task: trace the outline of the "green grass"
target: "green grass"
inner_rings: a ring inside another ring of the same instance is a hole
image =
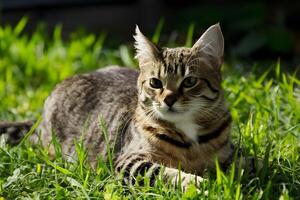
[[[112,162],[105,164],[100,157],[96,169],[92,170],[86,159],[87,153],[79,140],[76,144],[76,152],[78,159],[72,163],[61,158],[61,147],[55,138],[53,142],[57,156],[54,161],[48,157],[47,150],[38,145],[31,145],[27,140],[15,147],[9,147],[1,138],[0,145],[0,199],[32,198],[39,199],[155,199],[218,199],[300,199],[300,161],[299,157],[300,137],[300,102],[294,97],[294,88],[300,86],[300,80],[295,75],[282,72],[278,61],[271,66],[262,73],[256,73],[256,68],[251,72],[242,74],[231,70],[236,66],[231,66],[225,63],[223,68],[225,73],[223,84],[233,117],[233,124],[232,133],[234,142],[242,147],[248,155],[262,158],[264,162],[263,169],[258,173],[256,178],[251,178],[242,175],[242,171],[236,173],[233,167],[224,173],[217,169],[215,173],[207,172],[203,176],[208,179],[200,186],[200,193],[193,185],[184,193],[166,184],[160,182],[154,187],[145,186],[125,187],[115,178],[111,171]],[[69,41],[62,41],[61,36],[62,26],[57,26],[52,36],[47,35],[41,28],[31,35],[21,33],[26,23],[26,17],[16,27],[0,26],[0,120],[19,121],[28,119],[37,120],[41,114],[43,102],[56,83],[73,74],[85,72],[102,67],[109,64],[129,65],[136,68],[136,62],[133,58],[133,49],[125,45],[112,49],[106,49],[105,44],[105,34],[96,35],[92,34],[81,35],[74,33]],[[188,37],[185,44],[190,46],[194,28],[192,24],[188,29]],[[163,24],[162,20],[153,37],[158,42]]]

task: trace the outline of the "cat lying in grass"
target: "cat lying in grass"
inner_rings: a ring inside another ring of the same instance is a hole
[[[57,86],[45,102],[42,121],[35,134],[29,139],[34,142],[41,142],[49,151],[50,155],[55,156],[55,152],[52,142],[52,132],[56,135],[62,146],[62,151],[65,157],[75,156],[75,149],[74,140],[83,139],[83,143],[87,149],[89,160],[94,167],[100,154],[107,161],[107,147],[101,123],[106,123],[108,133],[107,139],[114,150],[113,158],[116,174],[121,175],[124,183],[129,184],[143,184],[143,181],[138,181],[137,177],[140,175],[148,177],[152,186],[158,176],[166,182],[170,182],[176,186],[180,185],[185,189],[191,181],[197,184],[203,181],[202,174],[205,169],[214,168],[216,158],[224,169],[232,162],[235,151],[230,139],[230,132],[231,116],[224,99],[223,91],[221,87],[221,66],[223,61],[224,41],[220,26],[217,24],[210,27],[191,48],[160,48],[144,36],[137,26],[135,37],[136,57],[139,63],[140,71],[116,66],[112,66],[89,73],[75,76],[67,79]],[[17,132],[30,129],[32,123],[0,123],[0,133],[8,133],[12,140]],[[249,163],[254,166],[253,160]],[[182,171],[178,170],[179,165]]]

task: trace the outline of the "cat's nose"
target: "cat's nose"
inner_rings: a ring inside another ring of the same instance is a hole
[[[164,102],[170,107],[177,101],[177,97],[174,95],[169,95],[165,97]]]

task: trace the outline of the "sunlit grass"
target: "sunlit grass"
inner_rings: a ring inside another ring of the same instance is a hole
[[[233,167],[224,173],[217,168],[215,173],[208,172],[203,175],[209,180],[200,185],[200,192],[193,185],[184,193],[159,181],[155,187],[145,186],[128,187],[121,184],[112,173],[112,161],[104,163],[100,156],[96,168],[92,169],[86,159],[87,154],[81,141],[76,142],[76,152],[77,158],[72,162],[62,159],[60,145],[54,136],[53,143],[55,147],[56,157],[54,161],[49,158],[47,150],[38,145],[33,145],[25,141],[17,147],[10,147],[1,139],[0,144],[0,198],[13,199],[19,198],[62,199],[82,198],[87,199],[121,199],[192,199],[196,198],[221,199],[300,199],[300,161],[299,157],[300,135],[300,115],[299,94],[295,94],[295,88],[300,86],[300,80],[295,75],[282,72],[278,61],[262,74],[252,73],[242,74],[235,72],[225,63],[226,74],[223,84],[233,117],[233,142],[242,147],[246,154],[261,158],[264,164],[262,170],[258,173],[256,178],[249,178],[242,175],[243,170],[237,173]],[[43,102],[53,88],[58,82],[71,75],[97,69],[108,64],[131,65],[128,67],[136,67],[136,62],[133,58],[133,49],[125,45],[115,49],[105,49],[105,34],[96,35],[92,34],[74,37],[68,41],[62,41],[61,36],[62,26],[57,26],[52,36],[47,35],[40,29],[31,35],[23,34],[22,30],[26,24],[26,17],[15,27],[0,27],[0,120],[20,121],[29,119],[37,120],[41,113]],[[194,26],[190,25],[188,29],[188,37],[185,45],[191,46]],[[161,21],[152,39],[158,42],[164,21]]]

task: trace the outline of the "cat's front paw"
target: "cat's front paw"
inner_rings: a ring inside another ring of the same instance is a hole
[[[185,173],[181,175],[181,180],[178,181],[178,186],[180,186],[182,190],[182,191],[186,191],[190,184],[195,184],[196,188],[197,186],[198,191],[200,191],[200,187],[201,183],[205,181],[205,179],[199,176],[191,174],[190,174]]]

